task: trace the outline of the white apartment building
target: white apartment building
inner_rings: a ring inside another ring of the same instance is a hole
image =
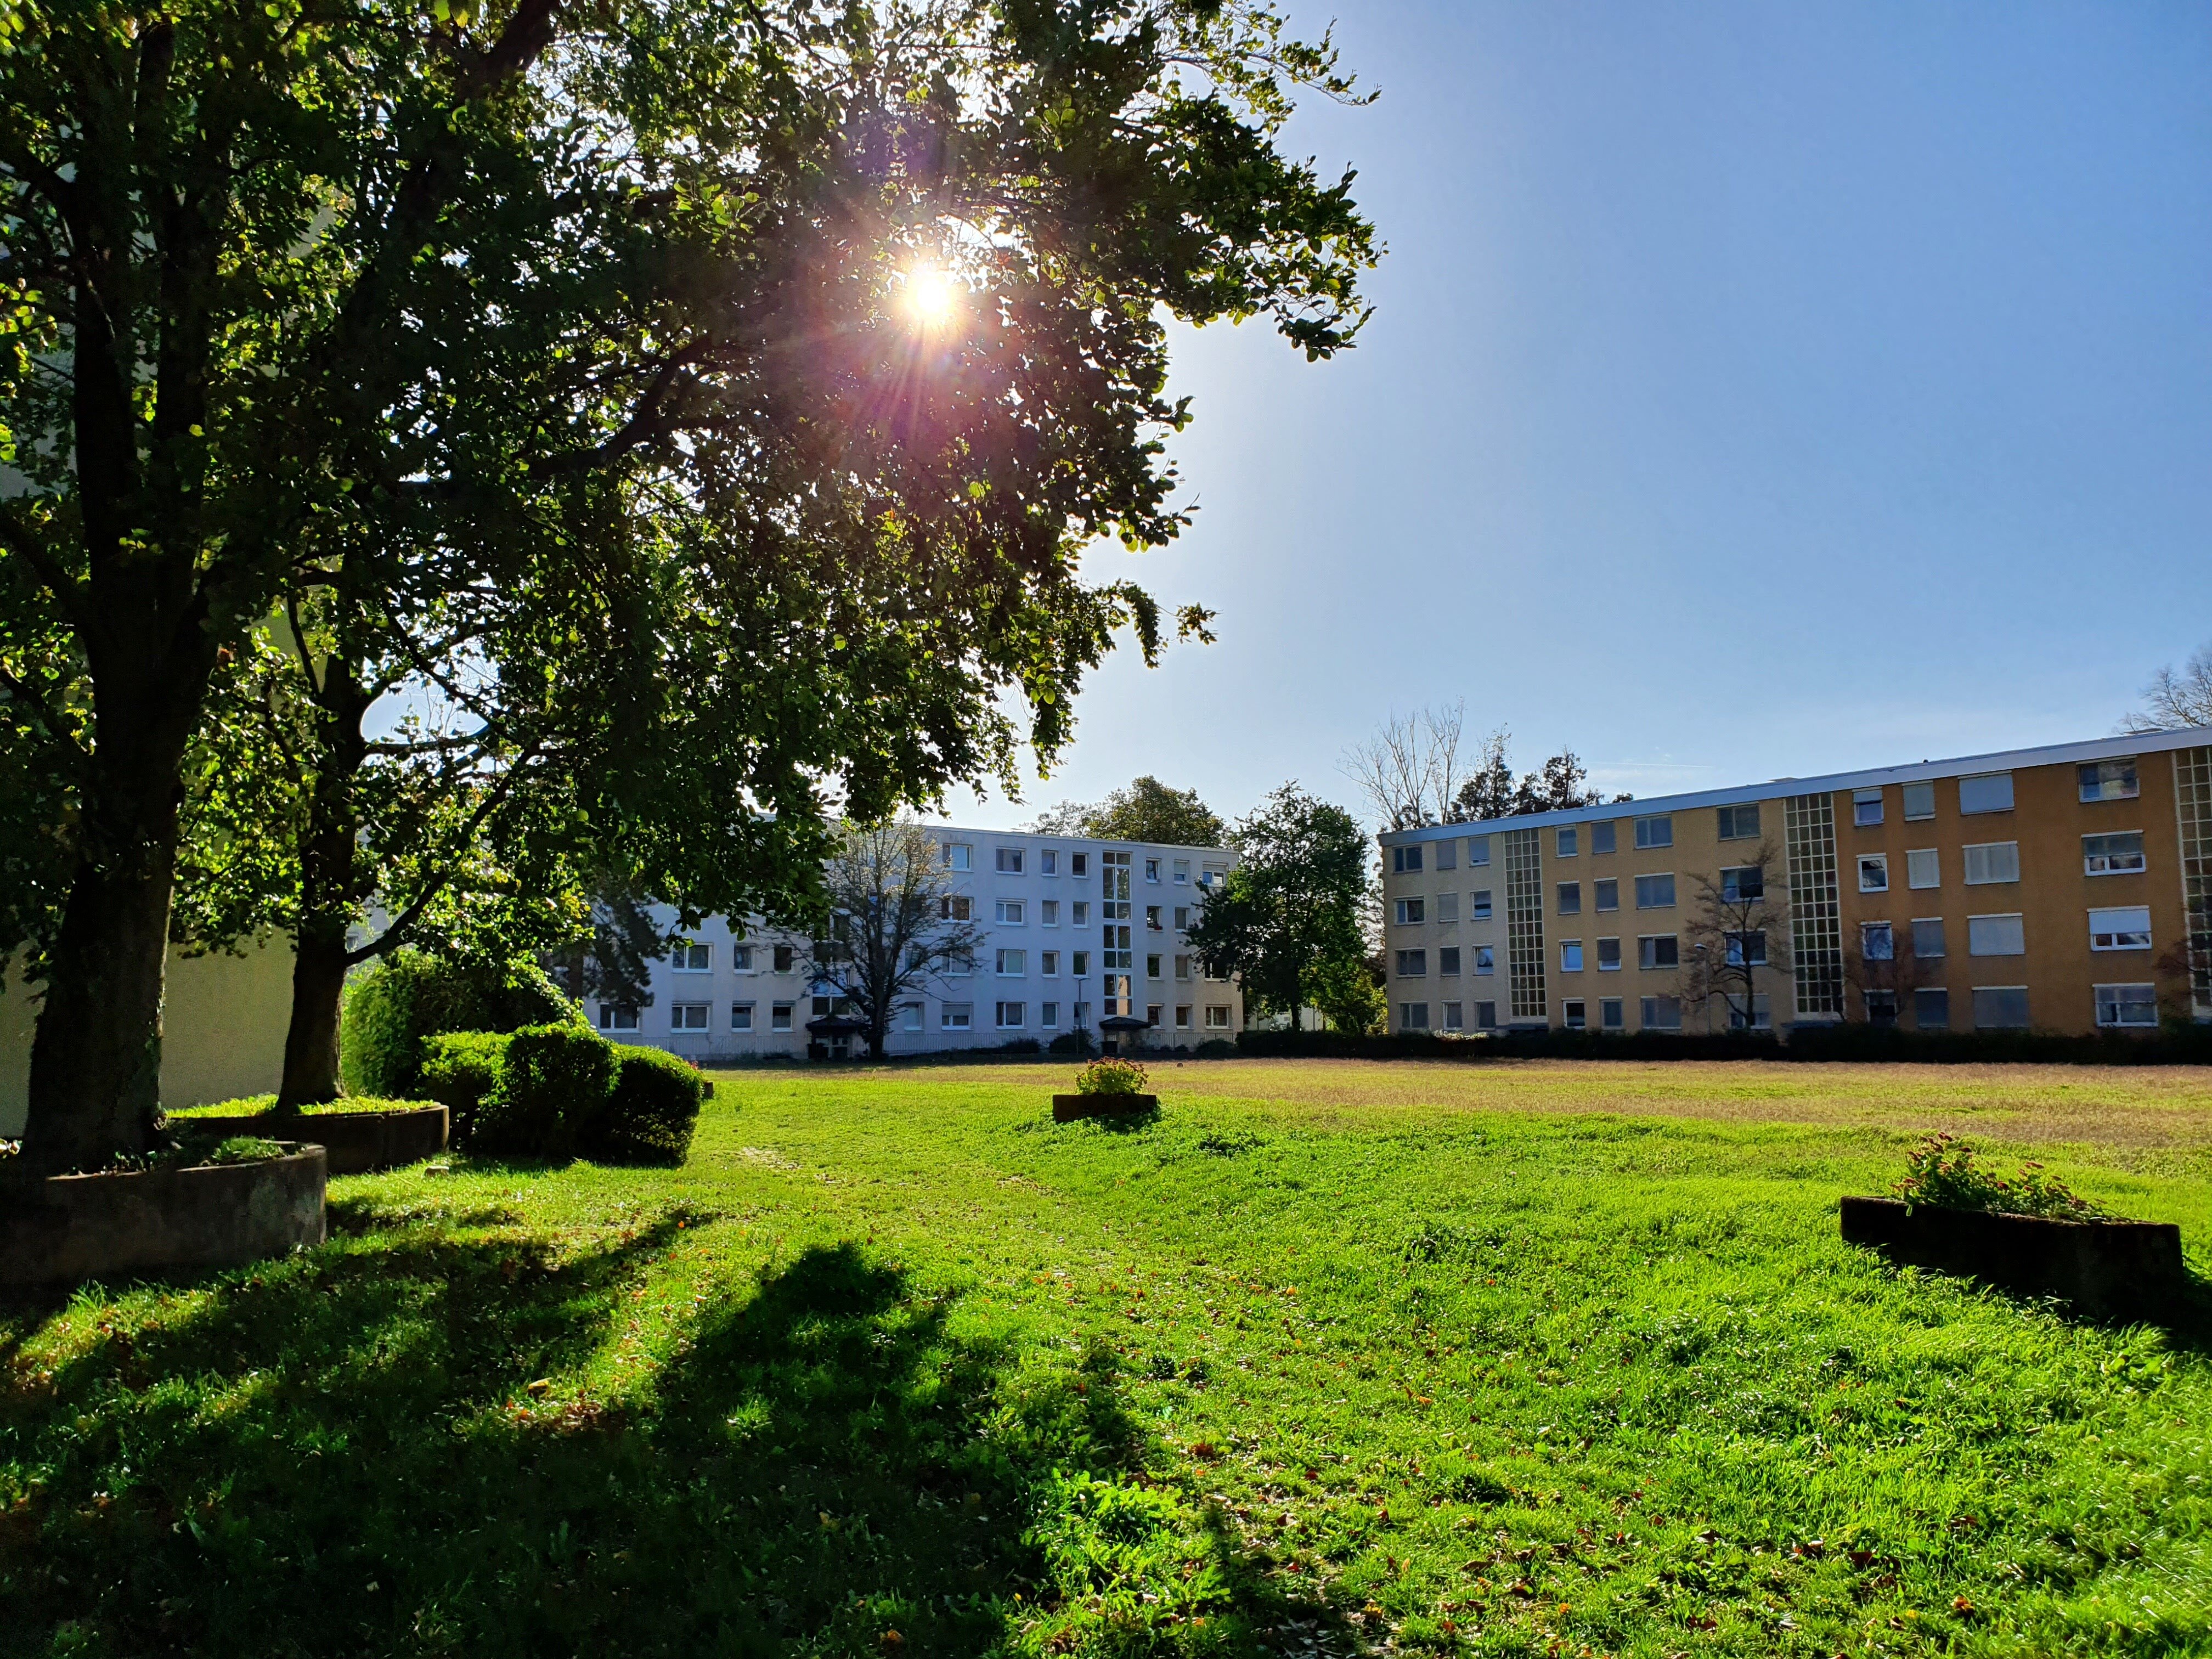
[[[947,920],[972,921],[982,932],[973,972],[930,975],[901,1002],[885,1042],[890,1055],[994,1047],[1086,1030],[1097,1042],[1102,1018],[1142,1018],[1144,1048],[1193,1048],[1210,1039],[1233,1039],[1243,1026],[1241,992],[1235,981],[1205,978],[1185,937],[1206,891],[1226,876],[1234,859],[1228,850],[930,826],[951,883]],[[849,1012],[830,990],[809,980],[805,937],[714,916],[667,959],[652,967],[649,1004],[635,1010],[590,1000],[586,1010],[609,1037],[664,1048],[701,1063],[848,1052],[846,1037],[809,1032],[809,1024]],[[865,1042],[852,1037],[848,1052],[865,1054]]]

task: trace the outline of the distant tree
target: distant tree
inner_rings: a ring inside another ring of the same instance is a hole
[[[1143,775],[1096,805],[1065,801],[1041,814],[1029,827],[1038,833],[1210,848],[1226,845],[1226,823],[1202,802],[1195,790],[1175,790],[1152,775]]]
[[[1564,750],[1544,762],[1541,767],[1515,780],[1508,758],[1509,732],[1501,726],[1486,740],[1480,761],[1455,791],[1449,810],[1438,821],[1445,823],[1478,822],[1518,815],[1568,810],[1605,804],[1607,798],[1602,791],[1586,787],[1587,769],[1573,750]],[[1622,803],[1632,798],[1626,793],[1611,798]]]
[[[870,1054],[881,1058],[892,1012],[900,1000],[939,972],[973,970],[983,932],[974,921],[953,916],[953,885],[934,839],[915,822],[904,817],[892,823],[867,828],[849,826],[825,867],[824,882],[831,908],[823,933],[809,948],[810,970],[817,982],[830,984],[866,1021]]]
[[[1564,750],[1547,760],[1540,770],[1524,775],[1515,790],[1513,810],[1516,815],[1571,810],[1604,804],[1607,799],[1602,791],[1584,787],[1588,771],[1572,750]],[[1617,798],[1625,800],[1630,798],[1624,794]]]
[[[1695,876],[1697,897],[1682,939],[1686,949],[1681,982],[1684,1002],[1705,1008],[1717,1002],[1724,1007],[1732,1029],[1755,1028],[1757,1000],[1770,975],[1787,976],[1791,970],[1787,907],[1771,891],[1786,868],[1775,842],[1766,839],[1744,861],[1717,876]]]
[[[1208,975],[1240,978],[1248,1003],[1260,1012],[1288,1012],[1293,1030],[1300,1029],[1302,1007],[1316,988],[1333,996],[1353,966],[1364,974],[1366,947],[1361,924],[1363,902],[1368,895],[1370,842],[1352,813],[1307,794],[1293,781],[1277,789],[1229,832],[1239,860],[1223,884],[1207,896],[1188,936]]]
[[[1474,822],[1510,816],[1516,811],[1515,781],[1507,756],[1510,732],[1503,726],[1495,729],[1485,741],[1480,760],[1455,793],[1443,821],[1450,823]]]
[[[1465,708],[1463,700],[1449,706],[1386,719],[1371,738],[1346,750],[1339,768],[1360,788],[1382,831],[1400,831],[1450,821],[1455,801],[1469,781],[1459,761]]]
[[[1887,1003],[1892,1022],[1900,1014],[1916,990],[1941,979],[1942,963],[1917,957],[1909,923],[1901,928],[1889,922],[1863,925],[1859,941],[1846,946],[1843,953],[1842,973],[1845,985],[1856,993],[1860,1018],[1875,1021],[1879,1006]]]
[[[2170,665],[2160,668],[2144,690],[2144,708],[2124,718],[2119,729],[2124,733],[2137,733],[2171,729],[2212,726],[2212,642],[2199,647],[2178,671]]]
[[[1091,833],[1087,826],[1091,814],[1099,810],[1096,804],[1065,800],[1042,812],[1025,827],[1033,833],[1068,836],[1082,836]]]

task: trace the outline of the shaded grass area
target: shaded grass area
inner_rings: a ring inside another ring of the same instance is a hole
[[[1495,1654],[2212,1653],[2212,1370],[2201,1309],[2167,1330],[2101,1328],[1955,1281],[1894,1271],[1835,1238],[1835,1195],[1887,1186],[1920,1100],[1896,1098],[1890,1125],[1819,1126],[1425,1108],[1418,1066],[1318,1072],[1338,1100],[1285,1098],[1312,1066],[1162,1067],[1165,1111],[1147,1124],[1051,1126],[1046,1092],[1066,1070],[726,1075],[682,1170],[471,1164],[336,1182],[332,1244],[282,1264],[0,1313],[0,1644],[23,1652],[1342,1653],[1363,1649]],[[2180,1221],[2196,1271],[2212,1269],[2208,1170],[2191,1148],[2039,1146],[2070,1183],[2120,1211]]]

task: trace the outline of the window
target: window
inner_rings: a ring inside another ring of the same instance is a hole
[[[1915,890],[1936,889],[1941,885],[1939,850],[1935,848],[1909,849],[1906,854],[1908,888]]]
[[[1853,821],[1855,825],[1861,827],[1878,826],[1884,822],[1883,802],[1883,791],[1878,787],[1853,790]]]
[[[752,947],[746,945],[733,945],[732,948],[732,963],[733,970],[740,973],[750,972],[753,970]]]
[[[1771,1030],[1771,1000],[1765,995],[1756,995],[1752,1000],[1748,1012],[1731,1002],[1729,1006],[1730,1030]]]
[[[1493,1031],[1497,1027],[1496,1007],[1495,1001],[1479,1001],[1474,1004],[1475,1023],[1477,1029]]]
[[[1443,1029],[1449,1030],[1459,1030],[1463,1029],[1463,1005],[1459,1002],[1447,1002],[1442,1005]]]
[[[1620,1032],[1625,1027],[1623,999],[1613,998],[1601,1000],[1600,1024],[1603,1030]]]
[[[2025,1029],[2029,1025],[2028,994],[2027,987],[1977,988],[1972,993],[1974,1026],[1976,1030]]]
[[[1026,974],[1026,953],[1025,950],[1000,948],[995,951],[995,973],[1000,976],[1018,976]]]
[[[1040,902],[1040,923],[1045,927],[1057,927],[1060,921],[1060,902],[1055,900],[1046,900]]]
[[[793,1005],[789,1002],[777,1002],[771,1005],[771,1031],[789,1033],[793,1029]]]
[[[1562,1003],[1562,1020],[1566,1030],[1581,1030],[1586,1027],[1585,1002],[1580,1000],[1568,1000]]]
[[[1199,884],[1201,888],[1210,892],[1218,890],[1225,881],[1227,874],[1225,866],[1207,864],[1202,868]]]
[[[1459,919],[1459,896],[1455,892],[1436,895],[1436,921],[1440,924],[1455,924]]]
[[[1025,914],[1024,901],[998,900],[995,904],[995,919],[1000,925],[1024,925]]]
[[[1423,869],[1423,848],[1417,844],[1393,848],[1393,869],[1397,873],[1419,872]]]
[[[1056,1029],[1060,1023],[1060,1004],[1055,1001],[1045,1001],[1039,1004],[1039,1024],[1042,1029]]]
[[[1593,855],[1614,854],[1617,847],[1617,822],[1605,821],[1590,824],[1590,851]]]
[[[1188,1005],[1176,1005],[1175,1008],[1174,1019],[1175,1028],[1178,1030],[1188,1030],[1191,1026],[1191,1006]]]
[[[2077,769],[2080,800],[2084,803],[2133,799],[2140,794],[2136,758],[2126,758],[2081,764]]]
[[[2018,914],[1969,916],[1969,955],[1975,957],[2014,956],[2025,954],[2023,916]]]
[[[968,896],[951,896],[939,898],[939,916],[941,921],[966,921],[972,920],[972,901]]]
[[[1634,844],[1638,850],[1666,848],[1673,846],[1671,817],[1662,815],[1634,819]]]
[[[1469,908],[1468,918],[1471,921],[1487,921],[1492,919],[1492,895],[1490,890],[1479,890],[1469,895]]]
[[[995,850],[995,870],[1000,874],[1024,874],[1024,854],[1022,848],[1000,848]]]
[[[1467,862],[1470,867],[1487,867],[1491,863],[1491,838],[1486,836],[1473,836],[1466,838],[1465,843],[1468,854]]]
[[[1556,856],[1562,858],[1578,856],[1579,836],[1577,826],[1565,826],[1556,830]]]
[[[712,948],[710,945],[685,941],[678,945],[672,951],[671,959],[672,970],[681,972],[706,972],[711,970]]]
[[[1962,849],[1965,883],[1971,885],[2018,882],[2020,876],[2018,842],[2008,842],[1968,845]]]
[[[1439,872],[1451,871],[1456,868],[1458,842],[1455,840],[1447,840],[1435,844],[1435,869]]]
[[[1581,887],[1579,883],[1560,883],[1557,888],[1557,914],[1561,916],[1579,915],[1581,908]]]
[[[1888,962],[1895,959],[1893,925],[1886,921],[1862,922],[1862,955],[1864,960],[1870,962]]]
[[[1618,910],[1620,907],[1619,897],[1619,883],[1617,878],[1603,878],[1593,882],[1593,902],[1595,910],[1601,913]]]
[[[1071,916],[1072,925],[1078,927],[1087,927],[1090,923],[1090,906],[1088,901],[1075,901],[1071,903]]]
[[[1425,976],[1426,973],[1426,952],[1423,950],[1401,950],[1396,952],[1396,970],[1399,977]]]
[[[2101,1027],[2155,1027],[2159,1022],[2154,985],[2148,984],[2095,985],[2096,1024]]]
[[[1443,975],[1457,976],[1461,972],[1461,948],[1455,947],[1441,947],[1438,951],[1438,973]]]
[[[1073,1006],[1072,1022],[1074,1026],[1079,1028],[1089,1025],[1091,1016],[1091,1005],[1079,1001]]]
[[[1190,885],[1190,864],[1188,859],[1176,859],[1172,863],[1172,884]],[[1188,1020],[1179,1022],[1187,1025]],[[1187,1014],[1188,1010],[1181,1011]]]
[[[1671,969],[1679,966],[1679,941],[1675,935],[1643,936],[1639,938],[1639,968],[1647,970]]]
[[[955,871],[965,872],[972,869],[973,848],[968,844],[947,843],[943,849],[945,866]]]
[[[1180,954],[1174,957],[1174,976],[1177,981],[1187,981],[1190,980],[1192,958],[1189,954]]]
[[[907,1002],[899,1005],[899,1028],[902,1032],[919,1033],[923,1030],[923,1005],[919,1002]]]
[[[1177,906],[1173,908],[1172,925],[1178,931],[1187,930],[1190,925],[1190,906]]]
[[[1161,970],[1162,957],[1157,954],[1150,954],[1146,957],[1147,979],[1158,980],[1163,977]]]
[[[2145,872],[2147,866],[2142,832],[2124,832],[2082,836],[2085,874],[2094,876]]]
[[[1161,860],[1156,857],[1148,857],[1144,861],[1145,879],[1147,883],[1158,884],[1160,880]]]
[[[1933,819],[1936,815],[1936,785],[1931,781],[1907,783],[1902,786],[1903,818],[1909,822]]]
[[[747,1002],[732,1004],[730,1028],[733,1032],[751,1032],[754,1029],[754,1004]]]
[[[2090,909],[2088,915],[2092,951],[2148,950],[2152,945],[2150,911],[2147,906]]]
[[[1060,971],[1060,952],[1056,951],[1046,951],[1040,953],[1040,973],[1047,976],[1057,976]]]
[[[1922,988],[1914,990],[1913,996],[1915,1025],[1921,1030],[1948,1030],[1949,1024],[1948,991],[1942,988]]]
[[[1887,854],[1860,854],[1857,859],[1858,890],[1864,894],[1887,891],[1890,886]]]
[[[1961,814],[1975,814],[2013,810],[2014,791],[2012,775],[2007,772],[1963,777],[1959,780],[1960,807]]]
[[[795,953],[794,947],[789,945],[779,945],[773,947],[772,958],[774,971],[779,974],[787,974],[793,971]]]
[[[1071,971],[1074,975],[1080,977],[1087,975],[1089,970],[1090,952],[1079,951],[1071,954]]]
[[[1156,932],[1165,931],[1163,918],[1163,907],[1157,905],[1147,905],[1145,913],[1145,921],[1147,930]]]
[[[1565,940],[1560,942],[1560,969],[1562,972],[1581,972],[1583,966],[1583,947],[1581,940]]]
[[[1416,897],[1395,900],[1395,915],[1396,922],[1401,926],[1422,924],[1425,920],[1425,900]]]
[[[995,1023],[998,1030],[1021,1029],[1026,1024],[1026,1004],[1017,1001],[1000,1001],[995,1004]]]
[[[1645,1030],[1679,1030],[1681,1024],[1680,999],[1669,996],[1650,996],[1641,999],[1641,1025]]]
[[[1476,975],[1490,975],[1495,973],[1495,946],[1488,945],[1479,945],[1472,947],[1473,957],[1472,972]]]
[[[1728,963],[1732,966],[1762,967],[1767,965],[1767,951],[1766,934],[1762,929],[1727,933],[1724,948]]]
[[[1426,1030],[1429,1023],[1427,1004],[1419,1002],[1404,1002],[1400,1004],[1400,1023],[1401,1030]]]
[[[1638,876],[1635,878],[1636,906],[1639,909],[1672,908],[1675,902],[1674,876],[1668,874]]]
[[[1073,877],[1082,878],[1087,874],[1088,853],[1078,851],[1070,854],[1070,872]]]
[[[966,1003],[948,1003],[940,1006],[940,1029],[963,1031],[972,1029],[972,1005]]]
[[[1940,959],[1947,956],[1944,923],[1942,918],[1918,918],[1911,922],[1913,957],[1921,959]]]
[[[1163,1009],[1163,1005],[1146,1005],[1146,1022],[1149,1026],[1155,1028],[1160,1025]]]
[[[1620,938],[1606,938],[1596,940],[1598,970],[1602,971],[1619,971],[1622,964]]]
[[[1750,839],[1758,837],[1760,833],[1759,805],[1756,803],[1719,807],[1717,813],[1718,838],[1722,840]]]
[[[639,1030],[639,1013],[635,1009],[618,1007],[602,1003],[599,1011],[599,1029],[603,1031],[635,1031]]]
[[[704,1032],[709,1030],[709,1005],[705,1003],[672,1003],[671,1007],[671,1030],[676,1032]]]
[[[1055,849],[1041,849],[1039,867],[1041,875],[1048,877],[1055,877],[1059,874],[1058,863],[1059,854]]]
[[[1869,1024],[1877,1026],[1893,1026],[1897,1023],[1899,1008],[1897,994],[1893,989],[1881,989],[1869,988],[1862,993]]]
[[[1227,1030],[1231,1023],[1231,1007],[1227,1005],[1207,1005],[1205,1009],[1205,1028],[1212,1030]]]
[[[1720,872],[1720,884],[1723,902],[1740,903],[1759,900],[1764,896],[1764,869],[1761,866],[1723,867]]]

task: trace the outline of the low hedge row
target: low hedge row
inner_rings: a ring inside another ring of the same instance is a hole
[[[1784,1037],[1772,1033],[1612,1033],[1564,1030],[1510,1031],[1470,1038],[1407,1033],[1362,1036],[1334,1031],[1246,1030],[1237,1039],[1238,1052],[1245,1056],[1443,1060],[1471,1062],[1525,1058],[1673,1060],[1882,1061],[1936,1064],[2027,1063],[2139,1066],[2212,1063],[2212,1026],[2174,1025],[2142,1035],[2107,1032],[2082,1036],[2034,1031],[1920,1032],[1847,1024],[1800,1027]]]
[[[427,1037],[421,1072],[422,1091],[451,1109],[453,1144],[470,1151],[494,1155],[559,1158],[579,1155],[607,1164],[681,1164],[688,1154],[701,1105],[712,1093],[711,1082],[689,1063],[660,1049],[610,1043],[581,1024],[557,1021],[509,1033],[459,1032]]]

